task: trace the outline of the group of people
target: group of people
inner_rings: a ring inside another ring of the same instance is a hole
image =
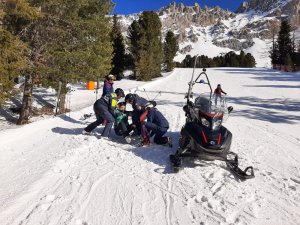
[[[124,92],[120,87],[114,90],[113,85],[115,79],[115,75],[108,75],[104,81],[102,97],[95,102],[93,107],[96,117],[96,121],[90,124],[83,130],[83,134],[89,134],[98,126],[102,124],[105,126],[100,137],[108,138],[113,127],[116,134],[123,137],[127,143],[131,143],[133,135],[137,135],[142,137],[141,141],[141,145],[150,145],[150,137],[154,137],[154,143],[163,145],[168,144],[171,146],[171,140],[169,136],[164,136],[167,132],[169,125],[168,121],[156,107],[156,103],[146,100],[146,99],[135,94],[130,93],[125,96]],[[223,91],[219,83],[214,92],[216,106],[218,98],[221,98],[222,93],[226,95],[227,93]],[[126,110],[126,104],[131,104],[133,111],[128,113]],[[132,119],[132,123],[129,123],[128,118],[130,115]]]
[[[142,146],[150,144],[150,138],[154,136],[154,143],[163,145],[167,144],[171,146],[171,140],[169,136],[164,136],[169,128],[169,124],[167,120],[155,106],[155,103],[147,100],[146,99],[135,94],[130,93],[125,96],[124,92],[120,87],[114,90],[113,85],[115,78],[113,75],[108,75],[104,82],[102,97],[95,102],[93,107],[96,117],[96,121],[90,124],[83,130],[83,134],[89,134],[98,126],[102,124],[105,126],[100,137],[108,138],[113,127],[116,134],[123,137],[127,143],[131,143],[133,135],[142,136],[141,143]],[[126,110],[126,104],[131,104],[133,111],[128,113]],[[128,118],[130,115],[132,119],[132,123],[129,123]]]

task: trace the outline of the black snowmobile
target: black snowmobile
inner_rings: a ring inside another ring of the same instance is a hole
[[[238,161],[238,157],[236,153],[230,152],[230,148],[232,140],[232,133],[226,128],[222,124],[228,117],[233,108],[231,107],[227,107],[225,97],[220,97],[213,99],[212,88],[205,69],[202,71],[194,81],[194,71],[192,77],[192,78],[189,84],[189,89],[186,96],[187,100],[187,104],[183,108],[186,115],[186,122],[181,131],[181,136],[179,140],[179,147],[175,154],[170,155],[170,160],[175,172],[178,172],[182,165],[182,159],[185,157],[190,157],[202,160],[218,160],[225,161],[231,172],[237,177],[242,180],[252,178],[254,177],[253,167],[248,167],[243,170],[239,168]],[[189,99],[193,98],[192,90],[195,85],[208,85],[210,92],[201,94],[193,102]]]

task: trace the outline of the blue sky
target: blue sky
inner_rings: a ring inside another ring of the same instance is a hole
[[[155,10],[155,11],[162,7],[167,5],[172,2],[174,2],[174,0],[112,0],[116,5],[113,11],[113,14],[128,14],[135,13],[147,10]],[[235,11],[240,5],[244,0],[185,0],[177,1],[175,0],[176,4],[181,2],[185,5],[189,6],[194,4],[196,2],[203,8],[204,5],[210,6],[214,6],[218,5],[222,8],[232,10],[230,11]]]

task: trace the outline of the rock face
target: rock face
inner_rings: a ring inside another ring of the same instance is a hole
[[[226,10],[224,10],[219,7],[209,8],[205,6],[201,9],[200,5],[197,3],[194,4],[194,6],[185,6],[181,3],[177,4],[174,2],[163,8],[159,10],[159,15],[162,16],[162,24],[165,29],[170,29],[179,33],[178,37],[179,42],[189,41],[194,42],[198,41],[197,35],[199,35],[199,32],[193,30],[186,33],[186,29],[194,26],[197,27],[206,27],[218,23],[219,20],[224,20],[235,17],[235,14]]]
[[[160,17],[162,24],[162,32],[164,37],[168,30],[173,31],[177,36],[178,40],[182,47],[179,52],[183,54],[188,54],[193,48],[193,43],[200,41],[204,42],[209,41],[215,45],[221,47],[226,47],[237,51],[244,50],[254,45],[254,37],[263,40],[271,39],[278,31],[280,24],[280,20],[282,16],[288,16],[291,22],[293,27],[300,27],[300,0],[249,0],[251,1],[242,3],[238,10],[234,13],[227,10],[224,10],[219,7],[208,8],[207,6],[200,6],[197,2],[192,6],[186,6],[180,2],[180,4],[172,3],[167,6],[162,8],[157,12]],[[138,15],[124,17],[124,34],[130,24]],[[256,11],[256,13],[248,11]]]
[[[259,12],[264,12],[268,13],[268,16],[275,16],[279,17],[284,15],[288,16],[291,23],[295,26],[300,26],[300,0],[287,0],[289,1],[283,0],[252,0],[248,2],[243,2],[236,12],[237,13],[243,13],[252,10]]]

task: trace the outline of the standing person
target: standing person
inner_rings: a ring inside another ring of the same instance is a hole
[[[145,106],[148,101],[146,99],[141,97],[136,94],[128,93],[125,98],[125,102],[131,104],[133,109],[132,116],[132,127],[135,131],[137,135],[140,135],[141,127],[140,119],[139,119],[143,112]]]
[[[108,75],[104,81],[103,90],[102,96],[105,96],[106,94],[113,93],[114,91],[113,84],[116,79],[114,75],[110,74],[111,75]]]
[[[101,135],[103,137],[108,137],[109,135],[114,122],[115,113],[114,111],[117,105],[118,100],[123,97],[124,97],[124,92],[121,88],[117,88],[114,93],[107,94],[96,101],[93,108],[96,115],[97,120],[94,122],[90,124],[84,129],[82,133],[85,134],[90,134],[92,130],[93,130],[98,126],[103,123],[105,124],[105,127]]]
[[[127,143],[131,143],[131,138],[129,135],[129,134],[132,130],[132,128],[129,124],[128,120],[128,116],[125,111],[126,106],[126,102],[122,101],[123,102],[118,102],[116,111],[115,112],[115,120],[114,129],[116,134],[123,137]]]
[[[150,102],[146,104],[144,113],[140,116],[141,128],[142,135],[143,137],[142,145],[149,145],[150,143],[150,137],[154,136],[154,141],[155,143],[160,145],[169,144],[170,148],[172,145],[170,137],[166,136],[164,136],[167,131],[169,128],[169,124],[167,120],[158,109],[154,107],[152,103],[151,104]],[[144,120],[147,119],[147,121]]]
[[[223,91],[220,84],[218,84],[216,89],[214,91],[213,96],[215,96],[215,105],[217,105],[218,98],[220,98],[220,101],[222,99],[221,94],[222,96],[222,93],[226,95],[227,95],[227,93]]]

